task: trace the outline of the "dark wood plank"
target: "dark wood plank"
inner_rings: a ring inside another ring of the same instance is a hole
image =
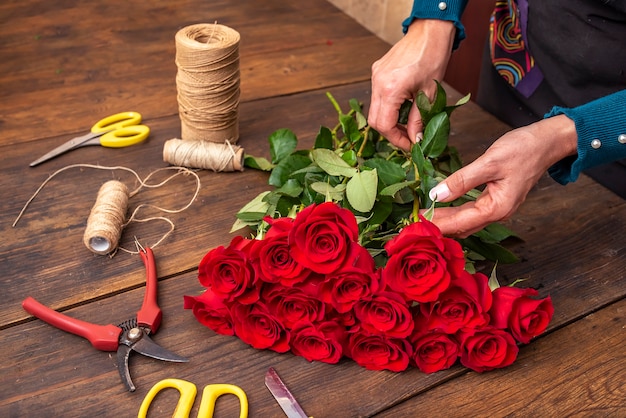
[[[626,300],[622,300],[523,348],[517,363],[506,369],[487,374],[468,373],[461,377],[445,383],[404,403],[376,417],[405,417],[417,414],[431,417],[502,416],[522,417],[537,416],[624,416],[626,412],[624,400],[626,396],[626,352],[624,348],[626,341]]]
[[[297,2],[286,5],[281,1],[243,2],[234,7],[227,1],[199,2],[190,0],[181,2],[140,2],[132,5],[133,13],[118,13],[128,7],[126,3],[65,2],[50,8],[46,2],[31,0],[26,8],[15,2],[7,2],[0,7],[0,15],[6,16],[0,29],[0,74],[0,127],[3,133],[0,143],[10,144],[69,133],[88,128],[100,117],[130,109],[142,112],[146,119],[177,114],[175,48],[174,36],[179,29],[189,24],[215,21],[232,27],[240,32],[241,101],[249,101],[369,79],[371,63],[388,49],[387,45],[325,1]],[[97,16],[104,16],[105,25],[98,21]]]

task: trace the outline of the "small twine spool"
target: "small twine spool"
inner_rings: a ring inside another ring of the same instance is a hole
[[[229,143],[221,144],[211,142],[182,140],[177,138],[173,138],[165,142],[163,150],[163,160],[175,166],[208,169],[218,172],[227,171],[243,171],[244,148]]]
[[[240,34],[233,29],[216,23],[214,24],[199,24],[188,26],[178,31],[175,37],[177,74],[176,81],[178,96],[179,114],[181,121],[181,135],[182,139],[223,143],[227,141],[235,144],[239,138],[238,120],[240,89],[239,46]]]
[[[126,185],[116,180],[112,180],[103,184],[99,190],[95,204],[92,208],[87,222],[87,226],[84,233],[83,242],[88,249],[96,254],[105,255],[116,249],[122,232],[128,207],[129,193]]]

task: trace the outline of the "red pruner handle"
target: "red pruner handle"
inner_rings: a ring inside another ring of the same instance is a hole
[[[157,302],[157,291],[158,281],[156,271],[156,265],[153,253],[151,249],[147,247],[139,252],[146,269],[146,287],[143,301],[141,309],[137,314],[137,321],[139,325],[147,326],[150,327],[152,334],[156,332],[160,326],[162,316],[162,312]]]
[[[67,316],[49,308],[40,303],[31,297],[27,297],[22,303],[23,308],[29,313],[55,327],[67,332],[80,336],[89,340],[93,347],[102,351],[117,351],[119,343],[119,339],[122,329],[116,326],[110,324],[105,326],[93,324]]]

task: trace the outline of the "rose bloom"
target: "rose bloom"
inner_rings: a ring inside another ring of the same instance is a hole
[[[381,292],[374,295],[367,300],[358,302],[354,309],[356,317],[364,331],[371,333],[382,333],[389,337],[404,338],[410,335],[414,328],[414,323],[411,313],[407,304],[401,296],[392,292]]]
[[[473,275],[464,271],[461,276],[453,281],[450,287],[440,295],[437,301],[428,303],[420,304],[420,310],[428,319],[428,329],[438,329],[449,334],[453,334],[460,329],[480,327],[489,324],[489,310],[492,305],[492,294],[488,284],[488,279],[484,274],[478,273]]]
[[[260,283],[257,279],[254,266],[249,256],[254,246],[257,241],[246,239],[240,236],[235,236],[228,247],[220,246],[208,252],[200,262],[198,278],[201,284],[211,289],[217,297],[228,302],[236,301],[247,304],[257,302],[259,295]]]
[[[296,262],[292,257],[288,241],[289,229],[283,229],[281,222],[274,222],[272,226],[263,239],[259,241],[255,248],[255,254],[258,258],[258,262],[260,269],[260,278],[264,281],[271,283],[275,283],[279,282],[285,286],[292,286],[293,284],[305,281],[310,274],[310,270],[306,268],[303,264]]]
[[[531,288],[499,287],[493,291],[493,305],[491,309],[492,323],[493,327],[504,329],[508,328],[516,340],[525,344],[529,343],[531,339],[544,332],[552,318],[554,310],[550,296],[544,299],[536,299],[531,298],[538,295],[537,291]]]
[[[233,319],[235,334],[244,342],[257,349],[268,349],[282,353],[289,351],[289,332],[261,301],[252,305],[236,304],[231,310],[231,314]]]
[[[262,292],[262,300],[266,303],[268,308],[278,319],[285,327],[290,328],[300,321],[311,322],[321,321],[324,317],[326,312],[326,305],[322,301],[307,294],[298,288],[286,287],[279,285],[266,285],[267,286]]]
[[[411,359],[421,372],[428,373],[432,373],[447,369],[454,365],[459,356],[459,344],[453,336],[441,331],[436,330],[417,333],[413,334],[410,339],[413,347],[413,352]]]
[[[420,216],[420,222],[416,222],[407,226],[395,237],[384,246],[389,258],[387,264],[383,271],[383,282],[393,290],[403,295],[407,300],[421,302],[432,302],[437,300],[438,296],[448,288],[452,279],[461,275],[465,266],[464,254],[461,245],[455,240],[443,237],[440,231],[435,225]]]
[[[297,215],[289,235],[289,241],[293,258],[299,263],[316,272],[324,274],[331,273],[339,269],[346,261],[351,242],[356,242],[358,238],[358,227],[355,216],[348,210],[343,208],[332,202],[328,202],[317,205],[309,205]]]
[[[463,365],[477,372],[483,372],[511,365],[516,359],[519,350],[513,337],[507,332],[503,330],[494,328],[489,326],[481,329],[477,329],[459,333],[458,335],[461,341],[461,353],[460,360]]]
[[[291,331],[291,338],[290,343],[293,353],[304,358],[309,361],[318,361],[333,364],[337,363],[341,359],[347,340],[347,333],[345,328],[333,321],[326,321],[320,323],[302,322],[298,323]]]
[[[320,297],[326,302],[331,304],[338,312],[343,313],[350,311],[357,301],[368,298],[379,289],[380,275],[376,270],[374,259],[370,254],[367,249],[356,243],[351,243],[348,259],[352,262],[347,263],[338,270],[327,275],[325,279],[320,285]]]
[[[375,334],[371,334],[361,330],[350,334],[348,346],[349,355],[357,364],[370,370],[388,370],[396,372],[404,371],[408,367],[412,350],[411,346],[406,339],[390,338],[383,335]]]
[[[216,297],[214,293],[208,288],[201,296],[184,296],[184,309],[191,309],[198,322],[209,328],[218,334],[227,335],[234,335],[234,331],[230,312],[227,306],[221,298]]]

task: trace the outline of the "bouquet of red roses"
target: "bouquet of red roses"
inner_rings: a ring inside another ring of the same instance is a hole
[[[377,267],[372,256],[358,241],[359,230],[354,213],[331,202],[307,206],[293,218],[266,219],[270,226],[262,239],[236,236],[228,247],[216,247],[204,257],[199,266],[199,281],[207,288],[201,296],[185,296],[185,308],[191,309],[199,322],[220,334],[235,335],[255,348],[294,353],[311,361],[336,363],[344,356],[369,369],[401,371],[412,365],[427,373],[449,368],[459,359],[464,366],[480,372],[509,365],[517,358],[517,343],[526,343],[544,331],[552,316],[553,310],[550,298],[535,299],[536,290],[511,287],[490,288],[487,275],[466,272],[463,249],[457,241],[442,236],[437,227],[424,218],[405,227],[384,246],[389,259],[385,267]]]
[[[185,296],[184,308],[192,310],[197,320],[217,333],[236,336],[254,348],[293,353],[308,360],[335,363],[346,356],[367,369],[401,371],[412,365],[427,373],[449,368],[458,360],[467,367],[480,372],[509,365],[516,359],[519,343],[526,343],[545,330],[554,312],[550,298],[538,299],[536,290],[499,286],[494,274],[489,277],[475,270],[474,263],[483,260],[511,262],[517,259],[499,244],[514,233],[496,223],[464,240],[447,239],[429,219],[436,204],[429,199],[429,189],[462,165],[455,150],[447,145],[450,112],[468,100],[467,96],[452,106],[447,106],[445,92],[440,84],[433,104],[420,94],[415,101],[425,125],[423,140],[408,153],[396,148],[368,126],[359,104],[351,99],[349,113],[344,113],[332,96],[328,95],[339,115],[339,123],[332,129],[321,127],[312,150],[297,151],[297,139],[291,130],[281,129],[269,136],[271,161],[246,155],[246,166],[270,171],[269,183],[276,189],[260,194],[238,212],[233,231],[247,226],[256,231],[250,238],[235,236],[227,247],[221,246],[209,251],[199,264],[199,282],[206,288],[200,296]],[[476,198],[480,192],[475,189],[451,204],[460,204]]]

